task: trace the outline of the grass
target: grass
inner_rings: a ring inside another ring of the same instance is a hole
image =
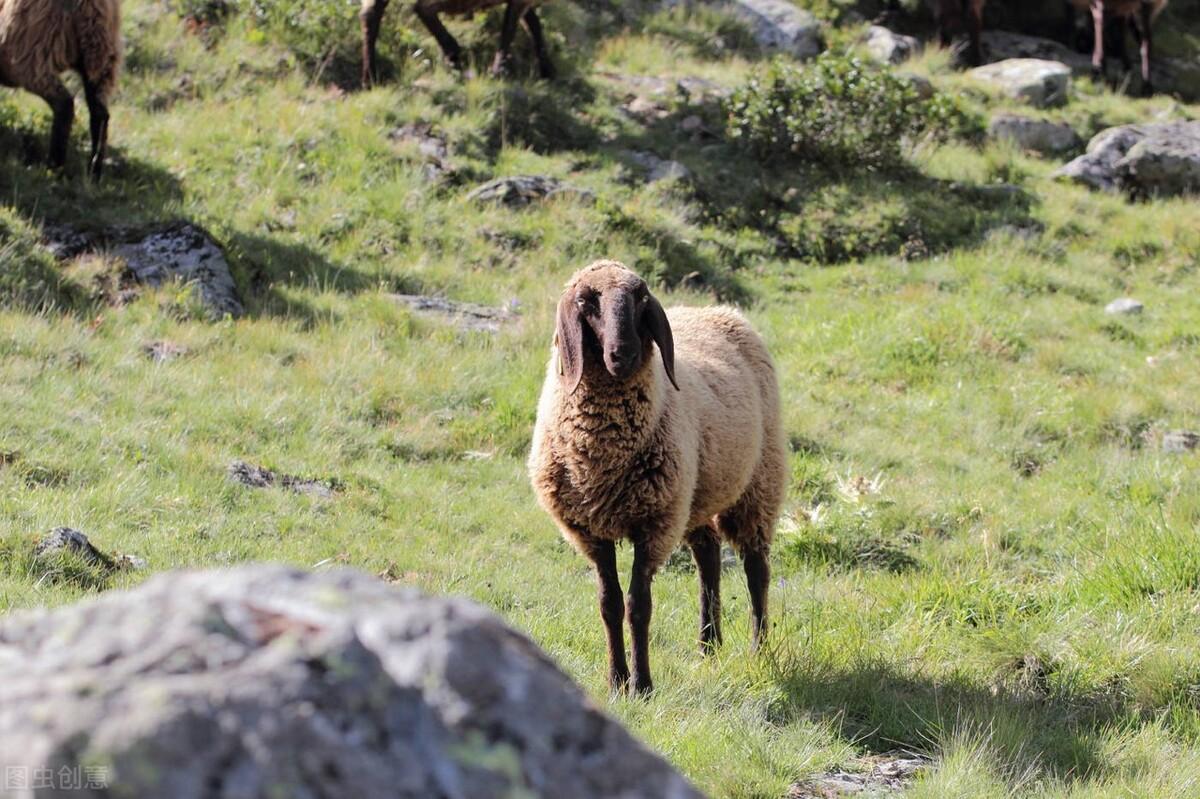
[[[102,187],[54,176],[23,155],[44,145],[48,115],[34,97],[0,94],[0,586],[0,612],[69,602],[139,582],[147,572],[94,573],[83,563],[38,564],[29,554],[38,535],[61,524],[81,528],[101,549],[145,557],[151,572],[261,560],[348,565],[432,591],[466,595],[494,609],[541,644],[589,693],[714,797],[781,797],[791,783],[867,754],[902,748],[931,755],[935,764],[910,790],[912,797],[1194,797],[1200,780],[1200,454],[1164,454],[1155,443],[1166,430],[1200,427],[1199,207],[1190,199],[1131,202],[1052,181],[1054,164],[997,144],[960,141],[919,147],[900,174],[764,172],[717,137],[683,132],[688,115],[720,131],[720,110],[668,95],[660,118],[642,126],[619,110],[624,91],[604,74],[699,75],[733,86],[762,62],[739,25],[718,12],[640,14],[633,5],[602,6],[589,48],[564,55],[566,79],[553,85],[459,79],[426,57],[403,55],[403,74],[372,93],[344,93],[239,17],[210,39],[181,35],[179,19],[151,0],[126,1],[129,68],[113,110],[114,166]],[[780,366],[793,479],[773,558],[771,647],[759,658],[748,652],[747,595],[736,570],[726,577],[726,647],[713,659],[696,654],[696,578],[685,558],[656,579],[653,653],[657,691],[647,702],[607,697],[601,632],[588,565],[564,544],[535,504],[523,470],[559,285],[578,267],[598,256],[618,257],[648,275],[668,302],[737,301],[767,338]],[[208,320],[181,286],[146,292],[120,308],[101,300],[116,261],[103,254],[60,266],[37,243],[43,222],[135,225],[182,218],[204,226],[225,246],[249,312],[243,320]],[[467,203],[468,188],[497,175],[548,173],[596,193],[593,205],[567,199],[516,211]],[[494,336],[441,326],[388,299],[391,292],[423,292],[520,309],[519,320]],[[1195,119],[1200,107],[1122,97],[1082,80],[1072,105],[1048,115],[1073,121],[1082,133],[1164,112]],[[342,485],[334,499],[242,487],[225,478],[233,459]],[[429,121],[450,140],[453,174],[430,184],[417,155],[386,133],[414,120]],[[642,185],[621,156],[640,148],[686,163],[695,180]],[[568,50],[560,32],[592,30],[582,9],[546,7],[556,55]],[[969,88],[936,49],[911,66],[950,92]],[[1120,294],[1143,300],[1144,314],[1110,318],[1102,306]],[[186,355],[159,365],[142,354],[157,339],[185,346]],[[1007,100],[969,93],[980,110],[1012,109]],[[460,26],[470,44],[486,57],[485,35]],[[85,138],[79,125],[72,171],[79,174]]]

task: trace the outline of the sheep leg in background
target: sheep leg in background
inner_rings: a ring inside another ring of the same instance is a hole
[[[647,694],[653,690],[649,664],[649,629],[652,613],[651,583],[658,565],[650,558],[650,545],[647,537],[635,542],[632,574],[628,592],[626,609],[631,631],[632,689],[639,694]]]
[[[74,117],[74,104],[72,96],[63,83],[56,77],[52,77],[42,86],[32,90],[49,105],[53,113],[53,118],[50,142],[49,163],[52,168],[62,168],[65,164],[69,137]]]
[[[969,41],[969,48],[967,54],[968,63],[972,66],[979,66],[983,64],[982,46],[981,42],[982,28],[983,4],[982,0],[966,0],[967,4],[966,13]]]
[[[92,179],[96,181],[100,180],[107,151],[109,116],[107,106],[100,96],[98,87],[86,77],[83,81],[86,101],[88,106],[91,138],[91,156],[89,166],[89,172]]]
[[[757,548],[747,548],[742,553],[744,570],[746,575],[751,603],[752,617],[752,649],[757,651],[765,638],[769,580],[769,566],[767,553]]]
[[[535,9],[531,7],[526,13],[522,19],[524,25],[534,46],[536,56],[538,63],[540,77],[549,80],[555,78],[555,70],[549,56],[542,27]]]
[[[377,78],[376,53],[376,45],[384,13],[390,0],[374,0],[364,4],[360,14],[363,40],[361,81],[363,89],[369,89]]]
[[[464,67],[461,47],[441,22],[436,13],[423,7],[422,2],[414,4],[414,11],[429,31],[436,39],[445,57],[457,70],[462,71]]]
[[[1141,74],[1143,82],[1143,91],[1148,96],[1153,95],[1154,91],[1151,71],[1152,37],[1151,33],[1153,13],[1151,3],[1142,2],[1134,16],[1134,30],[1138,39],[1141,61]]]
[[[624,691],[629,683],[629,669],[626,661],[623,630],[624,618],[624,605],[617,567],[615,545],[612,541],[589,540],[586,546],[586,554],[592,561],[596,571],[598,586],[598,599],[601,616],[605,627],[608,656],[609,684],[612,691]]]
[[[1092,67],[1093,75],[1098,79],[1103,77],[1105,52],[1104,43],[1104,24],[1105,20],[1104,7],[1105,0],[1091,0],[1091,10],[1094,29],[1093,44]]]
[[[518,0],[507,0],[500,36],[499,46],[493,60],[490,70],[493,77],[500,77],[507,74],[511,55],[511,49],[517,27],[520,21],[524,7]]]
[[[701,527],[692,531],[687,539],[698,570],[700,586],[700,643],[702,653],[710,654],[723,642],[720,627],[720,597],[721,551],[720,542],[715,531],[710,527]]]

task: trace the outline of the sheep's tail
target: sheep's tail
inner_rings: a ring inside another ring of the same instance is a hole
[[[79,5],[75,14],[76,33],[78,41],[78,49],[85,78],[96,87],[100,97],[107,99],[115,88],[122,64],[123,48],[120,33],[120,9],[119,0],[78,0]]]
[[[10,59],[14,81],[19,85],[39,93],[58,85],[58,75],[67,70],[81,69],[86,79],[96,87],[101,96],[107,98],[114,89],[122,60],[119,0],[0,0],[0,48]]]

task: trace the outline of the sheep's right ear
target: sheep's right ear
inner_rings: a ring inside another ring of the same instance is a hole
[[[559,361],[558,372],[568,395],[573,394],[581,381],[583,369],[583,342],[582,315],[573,300],[573,292],[567,291],[558,303],[555,335],[554,339]]]

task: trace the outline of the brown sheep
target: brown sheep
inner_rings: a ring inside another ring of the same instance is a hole
[[[523,23],[533,43],[541,76],[546,79],[554,77],[554,70],[549,58],[540,21],[534,8],[541,0],[415,0],[413,10],[437,41],[444,55],[457,70],[464,67],[461,47],[441,22],[438,14],[467,15],[504,3],[505,11],[499,46],[491,67],[492,75],[500,75],[507,69],[517,25]],[[390,0],[362,0],[360,15],[363,39],[362,83],[365,89],[371,87],[376,75],[376,44],[382,20]]]
[[[1105,54],[1105,19],[1132,20],[1134,30],[1139,42],[1141,61],[1141,75],[1146,94],[1153,94],[1153,87],[1151,70],[1152,42],[1151,29],[1154,20],[1167,4],[1167,0],[1069,0],[1070,4],[1079,11],[1089,11],[1092,17],[1094,42],[1092,57],[1093,74],[1103,75]],[[1122,37],[1118,52],[1124,55],[1123,30],[1115,34]]]
[[[0,84],[26,89],[44,99],[53,111],[49,161],[54,168],[63,167],[74,114],[74,100],[60,78],[61,73],[75,69],[81,76],[90,119],[91,149],[89,172],[94,179],[100,179],[107,148],[109,114],[107,101],[115,87],[122,58],[119,0],[0,0]]]
[[[948,46],[952,43],[954,36],[964,31],[968,34],[969,44],[966,55],[967,64],[977,67],[983,63],[981,40],[983,9],[987,0],[933,0],[935,18],[938,25],[940,42],[944,46]]]
[[[614,261],[599,261],[578,272],[567,285],[558,304],[555,341],[540,400],[529,462],[531,480],[541,506],[553,517],[565,538],[594,563],[598,579],[600,612],[606,629],[610,688],[645,693],[652,689],[648,650],[652,578],[680,543],[687,541],[697,565],[700,584],[700,645],[708,653],[720,643],[720,542],[723,537],[741,553],[751,599],[754,647],[766,635],[770,545],[786,486],[787,469],[775,368],[764,342],[733,308],[675,308],[666,313],[639,276]],[[622,602],[614,545],[624,539],[633,543],[633,569],[626,603]],[[626,662],[622,622],[625,610],[631,630],[632,678]]]

